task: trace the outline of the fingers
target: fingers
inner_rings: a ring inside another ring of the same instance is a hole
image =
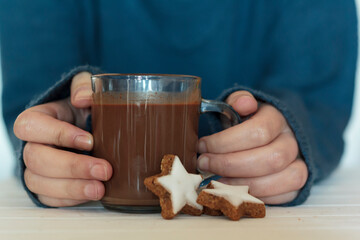
[[[201,138],[198,145],[198,152],[203,154],[199,157],[198,164],[198,168],[203,171],[217,174],[225,177],[219,180],[225,183],[235,185],[249,185],[250,193],[255,196],[262,199],[266,204],[276,204],[285,203],[295,199],[299,191],[304,185],[308,176],[308,172],[306,164],[300,159],[296,159],[299,151],[297,142],[283,115],[274,107],[268,104],[259,105],[254,97],[248,91],[238,91],[230,95],[227,99],[227,103],[231,105],[241,116],[247,116],[253,114],[249,119],[240,124],[209,136]]]
[[[34,142],[84,150],[91,150],[92,148],[93,140],[91,134],[80,129],[85,127],[87,117],[90,113],[91,97],[92,92],[91,89],[90,73],[83,72],[76,75],[73,79],[71,87],[71,105],[68,99],[66,99],[37,106],[28,109],[19,115],[14,124],[14,132],[17,137],[25,141],[29,141]]]
[[[260,177],[248,178],[223,178],[219,180],[224,183],[232,185],[249,185],[250,194],[256,197],[263,198],[275,196],[284,194],[296,191],[302,188],[307,180],[308,174],[307,167],[303,160],[299,159],[290,164],[287,168],[280,172],[270,175]]]
[[[94,179],[104,181],[109,180],[112,174],[112,167],[106,160],[84,155],[53,148],[45,145],[28,142],[25,146],[24,151],[24,162],[26,166],[32,173],[46,177],[59,178],[88,179]]]
[[[86,108],[90,107],[92,100],[91,101],[92,96],[91,79],[91,74],[88,72],[81,72],[74,77],[72,81],[71,88],[71,103],[74,107],[79,108]]]
[[[247,91],[237,91],[233,93],[227,98],[226,102],[234,108],[234,110],[238,112],[240,116],[246,116],[253,113],[257,111],[258,105],[257,101],[252,94]]]
[[[286,168],[289,164],[295,160],[298,154],[298,147],[297,142],[292,133],[282,133],[281,135],[268,145],[258,148],[238,152],[234,152],[223,154],[219,154],[205,153],[200,156],[198,162],[198,168],[203,171],[207,172],[211,172],[224,177],[255,177],[262,176],[279,172]]]
[[[291,202],[293,200],[297,197],[299,191],[294,191],[292,192],[291,192],[283,194],[273,196],[260,198],[265,204],[271,204],[275,205],[280,204]]]
[[[91,97],[92,92],[91,89],[90,74],[84,72],[74,76],[71,87],[71,97],[63,100],[36,106],[28,109],[19,115],[14,124],[14,132],[17,137],[28,142],[25,146],[23,154],[26,167],[24,174],[25,182],[30,191],[38,195],[40,201],[49,206],[73,206],[91,200],[100,200],[104,194],[105,190],[103,184],[99,181],[106,181],[111,177],[112,173],[111,165],[105,160],[66,151],[54,148],[46,145],[53,145],[61,147],[90,151],[93,146],[93,138],[91,134],[81,129],[85,127],[87,117],[90,113]]]
[[[28,109],[19,115],[14,124],[14,132],[17,137],[25,141],[40,143],[82,150],[91,150],[93,145],[93,139],[91,134],[69,123],[75,120],[70,108],[69,109],[65,99],[60,101],[41,105]]]
[[[81,200],[65,199],[61,199],[53,198],[42,195],[38,195],[38,198],[40,202],[48,206],[53,207],[68,207],[77,205],[88,202],[88,200]]]
[[[28,169],[26,169],[24,173],[25,184],[29,189],[33,193],[46,196],[51,198],[79,200],[83,201],[87,200],[100,200],[103,196],[105,192],[104,185],[99,181],[94,180],[72,179],[61,179],[44,177],[39,175],[35,174]]]
[[[288,126],[284,117],[277,109],[270,105],[265,105],[261,106],[257,113],[250,119],[240,124],[209,136],[206,136],[200,139],[198,152],[203,153],[207,152],[211,153],[225,153],[245,150],[266,145],[278,136],[281,132],[285,130]]]

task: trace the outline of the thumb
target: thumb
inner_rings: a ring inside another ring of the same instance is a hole
[[[88,72],[82,72],[74,76],[71,85],[71,103],[74,107],[79,108],[87,108],[91,106],[92,99],[91,78],[91,74]]]
[[[237,91],[228,96],[226,102],[234,108],[234,110],[238,112],[240,116],[246,116],[252,114],[256,112],[258,108],[258,104],[257,101],[251,93],[247,91]]]

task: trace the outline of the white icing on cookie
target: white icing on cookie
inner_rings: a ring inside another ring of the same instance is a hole
[[[213,189],[204,189],[205,192],[219,197],[222,197],[231,203],[233,206],[238,207],[244,202],[246,202],[264,204],[262,201],[252,196],[248,193],[249,187],[247,186],[236,186],[224,184],[216,181],[211,181],[211,185],[215,188]]]
[[[202,180],[202,176],[195,174],[189,174],[184,167],[177,156],[175,157],[170,174],[158,178],[157,181],[171,194],[171,198],[173,209],[173,213],[176,214],[187,204],[202,211],[203,206],[196,202],[198,196],[196,191]]]

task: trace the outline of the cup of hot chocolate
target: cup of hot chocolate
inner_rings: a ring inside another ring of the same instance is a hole
[[[183,75],[143,74],[100,74],[92,76],[93,101],[92,108],[92,128],[94,139],[93,155],[107,160],[112,165],[113,175],[111,179],[105,182],[105,195],[101,201],[102,205],[106,208],[126,212],[156,212],[160,211],[158,198],[144,186],[144,178],[160,173],[160,165],[162,157],[166,154],[174,154],[178,156],[189,173],[196,173],[198,130],[199,114],[206,112],[216,112],[224,114],[233,124],[239,123],[240,119],[238,115],[230,106],[223,102],[202,99],[200,88],[201,79],[195,76]]]

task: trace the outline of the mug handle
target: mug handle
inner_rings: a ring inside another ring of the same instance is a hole
[[[200,113],[215,112],[222,114],[227,117],[230,121],[231,126],[237,125],[238,124],[242,122],[241,118],[237,112],[228,104],[224,102],[221,101],[211,100],[202,99],[201,102],[200,109]]]
[[[230,105],[226,103],[221,101],[211,100],[202,99],[201,102],[200,109],[200,113],[204,113],[211,112],[219,113],[223,115],[228,118],[230,122],[230,126],[233,126],[241,123],[242,121],[241,117],[239,115]],[[215,175],[211,175],[205,179],[201,182],[200,187],[203,187],[209,184],[211,180],[216,180],[220,178],[221,178],[221,176]]]

